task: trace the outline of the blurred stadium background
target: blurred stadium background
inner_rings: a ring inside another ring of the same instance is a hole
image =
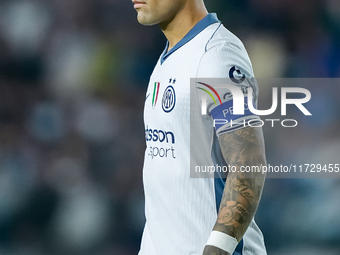
[[[132,3],[127,0],[0,0],[0,255],[58,255],[130,255],[137,254],[144,221],[143,192],[141,174],[145,146],[142,112],[148,78],[165,44],[165,39],[157,27],[144,27],[138,24]],[[216,12],[225,25],[243,40],[249,52],[257,77],[340,77],[340,0],[210,0],[205,2],[210,12]],[[256,219],[263,232],[270,255],[287,255],[340,254],[340,181],[336,179],[268,179]],[[312,100],[309,105],[314,117],[309,121],[302,121],[294,132],[265,128],[268,163],[307,163],[312,159],[330,163],[339,163],[340,139],[340,90],[339,85],[325,87],[321,85],[312,87]],[[271,90],[260,86],[262,101],[271,100]]]

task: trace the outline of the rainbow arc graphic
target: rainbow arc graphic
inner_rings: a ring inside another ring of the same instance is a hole
[[[214,96],[214,94],[213,96],[214,93],[217,97],[217,98],[221,105],[222,105],[222,102],[220,97],[216,90],[211,86],[205,83],[199,82],[197,82],[197,83],[206,87],[209,88],[208,89],[207,89],[199,87],[197,87],[197,88],[206,92],[213,100],[216,106],[217,104],[217,102]],[[210,89],[213,93],[212,95],[212,93],[208,90],[209,89]]]

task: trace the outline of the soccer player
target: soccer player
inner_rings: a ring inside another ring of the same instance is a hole
[[[202,104],[199,95],[205,91],[216,91],[208,83],[200,82],[200,78],[227,78],[247,95],[247,89],[252,89],[251,96],[255,107],[257,103],[258,90],[249,58],[242,42],[222,25],[215,14],[209,14],[206,9],[203,0],[133,0],[139,23],[146,25],[158,24],[168,41],[165,50],[161,55],[150,78],[145,100],[144,117],[147,149],[146,150],[143,171],[146,223],[143,234],[139,255],[200,255],[225,254],[265,255],[266,251],[262,234],[253,219],[260,200],[265,177],[260,173],[246,173],[239,171],[242,167],[266,165],[263,136],[261,128],[238,125],[232,127],[228,124],[212,125],[217,118],[225,119],[227,124],[241,117],[227,112],[235,98],[226,90],[220,89],[216,95],[222,92],[224,96],[218,97],[219,105],[215,106],[212,97],[207,98],[208,115],[199,115],[195,125],[190,126],[190,100]],[[190,159],[194,162],[210,162],[212,166],[219,163],[233,166],[237,171],[229,172],[226,178],[190,178]],[[190,78],[197,79],[197,93],[191,93],[190,86]],[[241,120],[259,119],[247,110]],[[190,147],[190,139],[196,146]]]

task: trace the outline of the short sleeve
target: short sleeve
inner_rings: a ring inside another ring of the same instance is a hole
[[[195,83],[198,99],[203,107],[207,107],[207,113],[212,117],[217,136],[225,133],[249,126],[254,126],[258,125],[262,122],[258,116],[252,113],[248,105],[249,101],[255,109],[257,107],[258,87],[248,55],[242,43],[239,40],[235,42],[224,42],[207,50],[201,59],[197,72],[196,83]],[[239,104],[243,99],[244,107],[244,114],[234,114],[233,107],[236,100]],[[250,89],[252,94],[248,95]],[[251,100],[247,99],[251,96]]]

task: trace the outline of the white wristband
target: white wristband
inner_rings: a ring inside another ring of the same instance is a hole
[[[207,245],[214,246],[231,254],[233,253],[238,243],[237,239],[233,237],[222,232],[216,231],[212,231],[212,232],[206,244]]]

